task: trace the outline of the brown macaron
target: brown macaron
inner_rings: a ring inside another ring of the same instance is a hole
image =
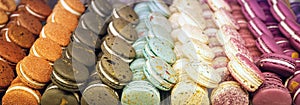
[[[14,65],[16,64],[23,59],[26,55],[26,54],[22,49],[22,48],[17,45],[13,43],[8,42],[1,40],[0,41],[0,60],[8,63],[13,66]]]
[[[69,15],[67,11],[57,11],[53,12],[49,17],[48,16],[47,23],[56,23],[61,25],[73,32],[77,26],[78,24],[78,20],[76,16],[74,15]]]
[[[61,57],[62,51],[62,47],[61,49],[60,45],[53,41],[47,38],[38,38],[31,48],[30,51],[30,55],[33,55],[47,60],[53,62]]]
[[[16,69],[18,76],[23,83],[28,86],[35,89],[42,89],[46,84],[46,83],[50,81],[50,78],[52,70],[52,66],[51,66],[49,61],[44,60],[44,59],[33,56],[28,56],[23,59],[23,60],[18,63]]]
[[[20,25],[25,28],[32,33],[36,35],[38,35],[40,32],[42,28],[42,24],[41,23],[38,19],[31,15],[26,13],[20,13],[17,19],[18,26],[19,25]]]
[[[35,40],[35,36],[30,32],[26,29],[20,26],[16,25],[11,25],[6,31],[3,36],[3,39],[9,42],[12,42],[18,45],[23,48],[29,49],[33,44]]]
[[[40,103],[41,95],[39,91],[38,90],[34,90],[26,86],[22,83],[16,83],[9,87],[2,99],[2,105],[39,105]]]
[[[79,17],[85,10],[85,8],[83,4],[82,4],[80,0],[59,0],[59,2],[57,4],[61,5],[64,9],[70,13],[71,13]]]
[[[0,3],[0,9],[6,11],[7,12],[11,12],[16,10],[16,4],[15,0],[1,0]]]
[[[51,39],[53,41],[57,43],[62,46],[66,46],[68,45],[70,41],[71,31],[65,28],[61,25],[56,23],[47,23],[43,28],[40,34],[40,37],[45,38]]]
[[[51,6],[49,6],[42,0],[26,0],[25,4],[25,8],[26,12],[32,15],[33,16],[34,16],[40,20],[46,20],[46,18],[50,15],[52,11],[50,7]]]
[[[1,61],[0,62],[0,92],[6,91],[5,90],[10,84],[15,76],[13,70],[9,64],[5,62]]]
[[[6,24],[8,20],[8,18],[7,14],[3,11],[0,10],[0,29],[4,27],[5,27]]]

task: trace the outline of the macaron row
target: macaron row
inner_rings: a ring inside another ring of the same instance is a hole
[[[40,36],[34,43],[31,48],[28,56],[23,58],[16,66],[17,78],[13,81],[20,81],[18,87],[12,84],[6,92],[2,100],[2,104],[13,104],[24,103],[18,99],[20,98],[15,98],[15,92],[21,93],[18,96],[26,98],[27,97],[34,97],[34,98],[26,101],[26,102],[37,105],[41,103],[41,96],[38,89],[44,89],[45,87],[51,79],[53,69],[52,65],[61,57],[62,51],[62,47],[63,47],[69,44],[71,32],[75,30],[70,30],[66,27],[62,25],[63,23],[55,21],[48,21],[46,25],[41,29]],[[71,2],[67,0],[60,0],[51,14],[52,15],[61,12],[66,12],[62,14],[67,14],[66,17],[74,15],[68,10],[74,10],[74,8],[66,8],[77,4],[76,9],[78,9],[84,11],[85,9],[83,5],[80,1]],[[57,6],[62,4],[67,4],[59,8]],[[51,17],[55,20],[57,18]],[[76,19],[77,21],[77,17],[73,17]],[[76,22],[75,26],[76,28],[77,24]],[[42,0],[38,2],[43,2]],[[29,8],[25,6],[24,8]],[[54,15],[57,16],[59,15]]]

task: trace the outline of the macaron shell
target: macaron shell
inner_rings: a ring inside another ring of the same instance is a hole
[[[278,2],[272,6],[270,10],[271,10],[271,12],[277,21],[280,21],[285,19],[286,18],[292,18],[290,19],[295,20],[296,18],[294,14],[293,13],[289,7],[288,9],[288,7],[284,2],[279,0],[280,1],[276,1]]]
[[[60,89],[55,85],[50,85],[43,94],[41,98],[41,103],[39,103],[44,105],[49,104],[58,104],[65,103],[73,105],[79,105],[79,101],[81,101],[74,95],[78,93],[73,93],[65,91]]]
[[[1,79],[0,82],[0,86],[1,88],[5,88],[8,87],[13,80],[13,79],[15,76],[13,70],[8,63],[7,63],[0,61],[0,73],[1,71],[0,75]]]
[[[23,59],[26,55],[24,51],[18,46],[12,43],[6,42],[4,41],[0,41],[0,56],[5,59],[9,61],[9,62],[16,63],[17,63]]]
[[[32,33],[36,35],[38,35],[42,29],[42,25],[40,21],[36,18],[33,16],[29,14],[23,13],[21,13],[19,17],[17,19],[20,25],[25,28]]]
[[[269,40],[271,39],[270,37],[266,35],[263,35],[259,37],[256,42],[256,45],[261,52],[264,53],[278,53],[282,54],[283,53],[283,49],[277,45],[275,41],[273,40]]]
[[[95,104],[104,105],[106,104],[117,105],[119,101],[119,97],[117,93],[112,89],[105,85],[100,83],[95,83],[97,84],[92,84],[87,87],[83,92],[83,96],[81,98],[81,105],[88,105]]]
[[[8,92],[3,96],[2,101],[2,105],[10,105],[14,104],[23,105],[21,104],[26,105],[26,104],[29,105],[37,105],[41,104],[38,102],[41,101],[36,99],[36,98],[40,98],[41,96],[41,95],[37,90],[33,90],[25,86],[21,83],[17,83],[19,84],[16,84],[10,87],[11,88],[15,88],[13,87],[19,88],[23,88],[28,90],[32,92],[33,92],[33,94],[28,92],[29,91],[25,91],[21,89],[18,89],[12,90]],[[36,96],[32,95],[35,94],[36,94]]]
[[[44,38],[46,37],[62,46],[66,46],[68,45],[70,41],[71,31],[70,31],[62,26],[62,25],[55,23],[47,23],[43,28],[41,33],[40,36]],[[46,36],[43,36],[44,35]]]
[[[121,37],[125,39],[125,41],[127,40],[133,42],[131,41],[135,41],[138,37],[136,30],[135,30],[133,25],[125,20],[124,20],[120,18],[118,19],[114,19],[112,22],[114,29],[116,29],[116,31],[122,36],[117,36],[120,37]]]
[[[35,46],[31,48],[30,55],[32,55],[43,58],[44,59],[46,59],[53,62],[54,61],[60,58],[62,53],[62,50],[58,43],[51,41],[53,40],[42,38],[38,38],[40,39],[37,39],[33,46]],[[39,56],[35,55],[33,49],[33,48],[35,49]],[[52,53],[49,53],[50,52]]]
[[[83,64],[87,66],[88,67],[92,67],[96,64],[96,60],[95,49],[93,49],[87,46],[76,42],[73,42],[69,44],[67,48],[67,51],[70,56],[72,56],[72,59],[74,59]]]
[[[97,34],[100,34],[101,31],[105,29],[102,28],[104,28],[105,20],[98,15],[92,12],[88,12],[90,13],[85,13],[82,18],[81,22],[84,22],[81,24],[83,24],[90,30]]]
[[[137,15],[134,10],[130,7],[128,6],[123,6],[125,7],[121,7],[117,9],[116,8],[116,13],[122,18],[127,21],[134,24],[137,24],[139,20]]]
[[[26,29],[20,26],[19,26],[13,25],[15,26],[12,26],[9,28],[7,33],[10,40],[23,48],[30,48],[33,44],[35,40],[35,36],[30,32]]]
[[[85,11],[85,7],[84,6],[80,1],[81,0],[64,0],[67,5],[71,8],[80,13],[83,13]]]
[[[78,20],[76,16],[74,15],[70,15],[66,14],[69,12],[65,11],[57,11],[53,12],[49,17],[48,16],[47,23],[56,23],[61,25],[68,29],[70,30],[68,31],[74,31],[78,24]],[[75,1],[77,0],[73,0]]]
[[[176,60],[175,54],[170,47],[169,47],[162,41],[157,38],[153,38],[149,40],[148,43],[149,49],[157,56],[163,59],[167,62],[171,64],[175,62]]]

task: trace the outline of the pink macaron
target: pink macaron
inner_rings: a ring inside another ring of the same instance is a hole
[[[290,46],[289,41],[289,40],[283,37],[274,37],[274,39],[277,45],[278,45],[282,48],[286,48]]]
[[[294,49],[298,51],[299,53],[300,51],[300,31],[297,31],[296,30],[295,35],[291,36],[291,38],[289,38],[290,43]]]

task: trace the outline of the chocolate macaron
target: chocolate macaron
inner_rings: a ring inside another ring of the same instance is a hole
[[[0,40],[0,60],[4,62],[8,63],[13,66],[14,66],[26,56],[26,53],[21,49],[22,48],[16,45],[17,44],[7,42],[2,40]]]
[[[5,90],[10,84],[13,80],[14,76],[15,77],[13,69],[9,66],[11,65],[7,65],[9,64],[2,61],[0,61],[0,79],[1,77],[0,82],[0,92],[4,92]]]
[[[32,33],[36,35],[38,35],[42,29],[42,25],[40,21],[35,17],[29,14],[25,13],[20,13],[18,17],[17,18],[17,23],[21,26],[25,28]]]
[[[138,38],[138,35],[132,24],[123,19],[119,18],[118,18],[116,19],[115,19],[111,22],[110,23],[108,28],[108,32],[111,36],[112,35],[116,36],[122,39],[128,43],[131,44]]]
[[[47,16],[48,17],[52,11],[49,5],[47,5],[44,1],[40,0],[26,0],[26,1],[22,3],[24,3],[26,12],[32,15],[41,20],[46,20]]]
[[[13,25],[11,26],[5,31],[3,37],[4,35],[3,39],[6,41],[16,43],[14,44],[18,45],[23,48],[29,49],[33,44],[35,40],[35,37],[31,32],[24,28],[20,26],[16,25]]]

